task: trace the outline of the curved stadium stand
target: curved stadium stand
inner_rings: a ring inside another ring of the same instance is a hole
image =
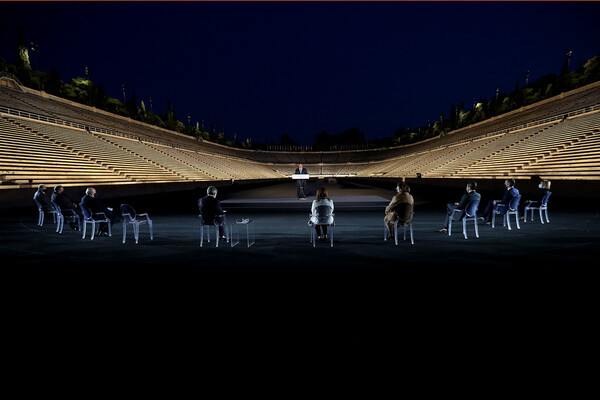
[[[235,149],[207,142],[109,113],[17,85],[2,78],[0,84],[0,189],[31,188],[42,182],[48,184],[61,183],[68,186],[91,184],[123,185],[127,184],[275,180],[287,177],[298,162],[304,163],[313,176],[328,177],[385,178],[412,178],[418,175],[424,178],[495,179],[504,177],[525,178],[533,174],[542,174],[549,179],[596,180],[600,177],[600,82],[589,85],[447,134],[414,144],[385,149],[329,152],[282,152]]]

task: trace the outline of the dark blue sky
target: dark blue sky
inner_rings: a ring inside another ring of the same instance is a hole
[[[473,97],[494,97],[496,86],[507,93],[513,90],[518,77],[524,85],[525,70],[531,70],[531,81],[547,73],[559,73],[567,50],[573,49],[573,69],[600,52],[600,2],[239,2],[170,2],[94,3],[90,2],[0,3],[0,56],[14,63],[17,27],[25,27],[26,40],[40,43],[39,68],[48,71],[55,67],[66,81],[84,74],[84,66],[90,67],[93,81],[105,84],[109,95],[122,100],[121,83],[126,84],[128,98],[135,89],[138,101],[152,97],[155,111],[164,112],[169,97],[179,119],[187,123],[188,112],[194,122],[202,119],[224,129],[229,139],[236,130],[240,139],[250,137],[259,142],[278,141],[284,133],[305,145],[314,142],[314,136],[325,129],[334,135],[354,126],[365,132],[367,139],[392,135],[398,126],[417,127],[439,118],[441,110],[448,115],[451,103],[471,105]]]

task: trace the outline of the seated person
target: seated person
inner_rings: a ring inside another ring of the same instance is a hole
[[[44,212],[50,212],[54,211],[54,209],[47,197],[45,193],[46,187],[47,186],[43,184],[39,184],[38,189],[34,195],[33,199],[40,203],[41,207]]]
[[[311,213],[312,215],[308,223],[311,226],[315,226],[316,231],[319,241],[323,240],[327,240],[327,225],[332,224],[334,221],[333,215],[334,207],[334,202],[329,198],[326,187],[320,187],[317,191],[316,198],[313,202],[311,208]],[[319,214],[317,208],[320,206],[326,206],[329,210],[324,214]],[[328,224],[326,225],[319,225],[321,224]]]
[[[503,208],[507,209],[512,199],[520,194],[518,190],[514,187],[515,185],[515,179],[507,179],[504,183],[506,190],[502,199],[503,200],[490,200],[484,212],[484,216],[479,219],[484,219],[484,223],[488,225],[491,224],[492,213]]]
[[[393,223],[398,219],[398,223],[404,225],[409,223],[412,219],[414,205],[414,201],[413,197],[410,193],[410,187],[405,183],[398,182],[396,189],[397,193],[392,199],[385,210],[386,216],[385,214],[384,221],[388,228],[388,237],[394,237],[394,227]]]
[[[54,192],[51,197],[51,201],[57,204],[60,208],[62,213],[65,217],[69,217],[73,215],[77,215],[83,220],[83,215],[81,211],[78,207],[64,192],[64,188],[61,184],[54,187]],[[78,225],[74,219],[71,218],[70,225],[73,230],[78,230]]]
[[[88,187],[86,190],[86,194],[81,201],[81,205],[85,206],[90,209],[91,213],[104,213],[111,222],[111,227],[117,222],[121,222],[121,217],[117,213],[113,213],[111,208],[109,208],[98,198],[97,194],[96,189],[92,187]],[[108,226],[105,222],[100,224],[98,235],[107,234],[108,230]]]
[[[532,200],[527,200],[520,205],[520,220],[524,220],[525,216],[524,215],[524,208],[529,205],[537,207],[541,206],[541,203],[544,197],[550,191],[551,181],[542,179],[538,177],[539,178],[538,185],[538,192],[534,195]]]
[[[450,218],[454,217],[454,210],[463,210],[458,218],[453,220],[460,220],[465,216],[466,212],[465,207],[466,209],[467,204],[473,201],[480,201],[481,195],[476,192],[477,184],[475,181],[470,181],[472,182],[467,183],[466,188],[467,193],[463,195],[458,203],[447,203],[447,214],[444,226],[438,231],[444,233],[448,232],[448,227]]]
[[[198,204],[203,225],[217,225],[218,227],[220,239],[226,240],[224,233],[225,216],[224,218],[225,211],[222,209],[220,201],[216,199],[217,195],[217,188],[213,186],[207,187],[207,196],[199,199]]]

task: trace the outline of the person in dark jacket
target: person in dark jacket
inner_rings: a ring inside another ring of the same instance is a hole
[[[226,240],[224,233],[225,216],[224,218],[225,211],[222,209],[220,201],[216,198],[217,194],[217,188],[211,185],[207,190],[207,196],[199,199],[198,204],[203,225],[211,225],[215,224],[218,226],[220,238]]]
[[[503,200],[490,200],[484,212],[483,220],[485,224],[491,224],[492,213],[500,207],[508,207],[510,203],[513,198],[520,195],[519,190],[515,188],[515,179],[507,179],[504,183],[506,190],[502,199]]]
[[[470,181],[472,182],[467,183],[466,188],[467,193],[463,195],[458,203],[447,203],[447,215],[445,221],[444,227],[439,230],[439,232],[447,233],[450,218],[453,218],[455,210],[463,210],[458,217],[458,219],[453,220],[459,220],[463,218],[466,212],[466,207],[470,202],[477,201],[481,201],[481,195],[476,192],[477,184],[475,181]]]
[[[78,207],[64,192],[64,188],[61,184],[54,187],[54,192],[51,197],[51,201],[57,204],[60,208],[63,215],[67,218],[73,215],[78,215],[82,220],[83,216],[81,211]],[[74,219],[71,219],[69,223],[72,229],[76,230],[78,229],[78,225]]]
[[[54,211],[54,209],[45,193],[46,187],[47,186],[43,184],[39,184],[41,185],[38,185],[38,189],[33,198],[41,205],[43,211],[46,212],[50,212]]]
[[[298,199],[302,199],[306,200],[306,180],[304,179],[297,179],[297,195]],[[299,164],[297,169],[295,170],[294,174],[308,174],[307,169],[303,167],[303,164]]]
[[[527,205],[539,207],[541,204],[543,199],[550,190],[551,181],[545,180],[538,176],[535,176],[531,179],[537,181],[538,185],[538,190],[536,194],[532,196],[532,199],[524,201],[520,206],[520,220],[524,220],[524,209]]]
[[[117,213],[113,213],[111,208],[107,207],[97,196],[96,190],[92,187],[88,187],[86,190],[86,195],[82,199],[80,204],[85,207],[89,208],[92,213],[104,213],[111,222],[111,227],[116,223],[121,221],[121,217]],[[108,227],[106,223],[100,223],[99,234],[107,233]]]

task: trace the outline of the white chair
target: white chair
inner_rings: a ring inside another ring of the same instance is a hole
[[[544,224],[544,220],[543,211],[545,211],[545,216],[547,224],[550,222],[548,216],[548,204],[549,198],[552,192],[548,192],[542,199],[539,206],[535,205],[539,203],[537,201],[533,201],[528,204],[524,209],[524,222],[527,222],[527,215],[528,211],[531,211],[531,219],[532,223],[534,218],[534,210],[539,210],[540,220],[541,223]]]
[[[211,224],[209,221],[205,221],[202,217],[202,215],[199,215],[201,222],[201,236],[200,247],[203,247],[204,235],[205,228],[207,232],[207,242],[210,243],[210,227],[213,226],[215,227],[215,235],[216,247],[219,247],[220,236],[219,233],[219,226],[223,226],[224,228],[227,243],[230,239],[229,234],[229,230],[227,226],[225,213],[223,215],[223,220],[221,223],[214,221]]]
[[[330,237],[330,246],[333,247],[333,228],[335,225],[335,214],[331,212],[331,207],[327,205],[320,205],[316,207],[315,214],[309,214],[309,218],[315,217],[318,222],[314,223],[313,221],[309,220],[310,236],[310,240],[314,248],[316,245],[317,234],[316,227],[317,225],[322,226],[328,226],[328,232],[327,232]]]
[[[498,204],[494,210],[492,214],[492,228],[495,228],[495,215],[503,215],[503,226],[508,226],[508,229],[511,230],[510,219],[510,215],[515,215],[515,218],[517,229],[520,229],[519,221],[518,208],[521,197],[520,195],[513,197],[508,205],[504,204]]]
[[[402,222],[403,230],[403,239],[406,240],[407,238],[407,228],[409,228],[411,242],[414,246],[413,224],[412,221],[414,216],[413,205],[408,203],[402,203],[398,205],[398,210],[395,212],[396,216],[401,215],[406,215],[410,210],[410,219],[408,223],[400,220],[396,217],[395,221],[389,225],[393,225],[394,229],[393,228],[395,245],[398,245],[398,238],[399,222]],[[384,241],[387,241],[388,235],[388,225],[384,220]]]
[[[43,226],[44,218],[45,220],[45,213],[52,214],[54,223],[57,223],[57,214],[56,210],[48,211],[44,211],[43,208],[42,204],[36,199],[34,199],[34,201],[37,205],[39,214],[38,215],[38,226]]]
[[[152,221],[147,213],[137,214],[135,210],[130,206],[126,204],[121,204],[120,208],[121,214],[123,218],[123,238],[122,243],[125,243],[126,239],[126,235],[127,225],[132,225],[133,230],[134,234],[135,242],[137,245],[139,241],[139,226],[142,224],[147,224],[149,228],[150,240],[153,240],[153,225]],[[138,217],[145,217],[142,219],[138,219]]]
[[[454,217],[454,213],[458,212],[462,213],[464,211],[466,212],[462,218],[463,232],[464,238],[467,239],[467,221],[473,221],[474,223],[476,237],[479,238],[478,228],[477,213],[478,207],[480,202],[476,200],[468,203],[465,208],[465,210],[455,209],[453,214],[449,218],[448,231],[448,235],[451,236],[452,228],[452,224]]]
[[[54,202],[51,202],[56,211],[57,221],[57,228],[56,232],[60,233],[62,234],[65,218],[68,218],[72,220],[77,222],[79,230],[81,230],[81,220],[78,214],[74,210],[68,209],[63,212],[58,204]],[[64,214],[67,213],[67,215]]]
[[[86,206],[80,203],[81,210],[83,214],[84,218],[83,231],[82,239],[85,239],[87,227],[88,223],[92,225],[92,231],[90,240],[94,240],[96,229],[96,223],[107,223],[108,227],[108,234],[110,238],[112,235],[111,222],[104,212],[98,213],[92,213],[90,209]]]

